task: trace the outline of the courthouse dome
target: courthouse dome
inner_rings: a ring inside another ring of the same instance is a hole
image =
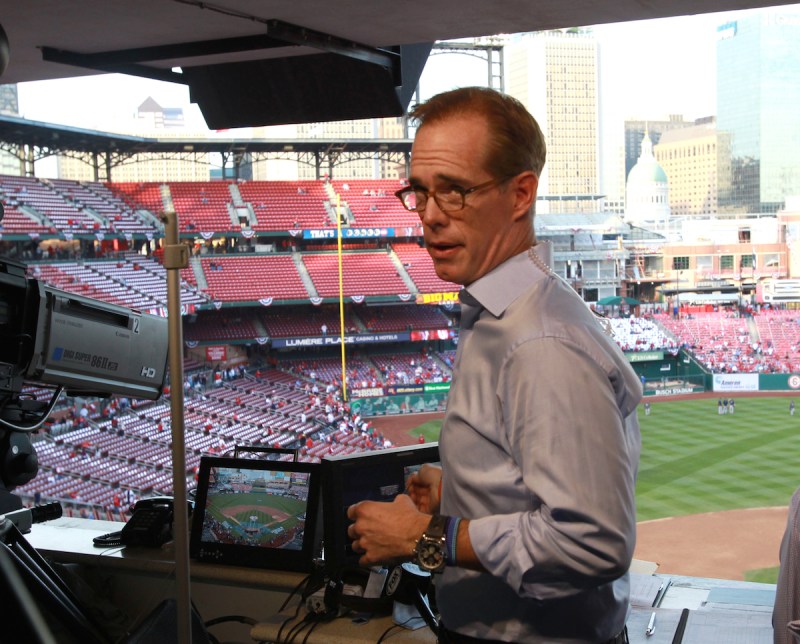
[[[657,161],[653,153],[653,145],[646,131],[641,146],[641,153],[639,159],[629,173],[626,184],[626,221],[640,226],[660,228],[668,223],[670,216],[668,193],[668,179],[664,170]]]
[[[662,183],[667,183],[668,179],[666,173],[657,161],[653,153],[653,147],[648,133],[645,133],[641,146],[641,153],[638,160],[629,173],[626,186],[630,187],[632,183],[642,187],[643,184]]]
[[[666,173],[654,157],[649,158],[641,158],[631,170],[628,177],[628,185],[635,184],[667,183],[667,178]]]

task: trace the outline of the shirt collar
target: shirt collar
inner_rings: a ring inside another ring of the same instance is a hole
[[[475,302],[487,310],[495,317],[499,317],[511,303],[523,293],[530,288],[532,284],[546,276],[531,260],[527,250],[508,259],[462,290],[462,295],[466,290],[466,294],[461,297],[462,302],[469,304]],[[538,253],[542,244],[537,244],[533,251],[546,262],[548,258]]]

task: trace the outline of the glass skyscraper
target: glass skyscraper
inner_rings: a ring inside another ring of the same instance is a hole
[[[719,207],[721,212],[774,212],[783,207],[787,196],[800,195],[800,162],[798,158],[800,147],[800,8],[779,7],[746,14],[717,28],[717,128],[731,135],[731,187],[728,193],[719,195]]]

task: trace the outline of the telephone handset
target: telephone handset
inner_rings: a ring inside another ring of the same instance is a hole
[[[93,539],[95,547],[111,547],[125,545],[152,547],[159,547],[168,541],[172,539],[173,501],[171,497],[155,497],[138,500],[133,507],[133,514],[121,531],[107,534]]]

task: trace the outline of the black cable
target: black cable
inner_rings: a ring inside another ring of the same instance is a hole
[[[297,636],[306,628],[314,622],[316,618],[316,614],[307,614],[303,619],[291,628],[286,637],[286,644],[292,644]]]
[[[311,626],[302,640],[302,644],[307,644],[308,639],[316,627],[320,625],[324,620],[320,619],[316,619]]]
[[[219,640],[207,629],[212,626],[222,623],[233,622],[233,621],[246,624],[252,626],[256,625],[258,621],[250,617],[239,615],[229,615],[215,618],[206,621],[203,623],[207,635],[211,641],[211,644],[220,644]]]
[[[381,644],[388,635],[394,630],[402,626],[398,624],[393,624],[386,629],[381,635],[376,642],[376,644]]]
[[[40,414],[38,419],[31,425],[23,426],[14,424],[9,421],[0,418],[0,425],[4,426],[10,429],[24,433],[31,433],[39,429],[45,423],[52,413],[61,395],[64,390],[63,386],[58,386],[55,391],[48,404],[48,408]],[[11,397],[0,406],[0,412],[11,402]],[[24,411],[20,411],[22,415],[27,415]]]
[[[283,630],[289,622],[297,618],[298,615],[303,604],[299,602],[295,610],[294,615],[287,617],[282,623],[278,631],[276,638],[276,642],[280,643]],[[281,612],[285,607],[288,602],[288,598],[287,600],[278,612]],[[291,594],[289,598],[291,598]]]
[[[278,611],[279,612],[285,609],[292,597],[299,591],[301,587],[309,581],[311,575],[307,575],[307,576],[303,578],[291,592],[281,607]]]
[[[317,618],[305,636],[303,640],[302,644],[307,644],[308,639],[311,634],[318,625],[329,622],[333,620],[338,614],[336,610],[331,610],[326,613],[321,615],[317,615]]]
[[[215,618],[207,621],[203,624],[207,627],[213,626],[217,624],[231,621],[235,621],[253,626],[258,623],[258,621],[250,617],[239,615],[230,615]]]
[[[290,593],[279,609],[278,613],[282,612],[287,606],[289,602],[300,589],[305,584],[310,580],[311,576],[310,573],[300,581]],[[277,643],[281,641],[281,637],[283,630],[289,622],[297,618],[303,603],[301,599],[297,606],[293,615],[286,618],[282,623],[278,631],[276,639]]]

